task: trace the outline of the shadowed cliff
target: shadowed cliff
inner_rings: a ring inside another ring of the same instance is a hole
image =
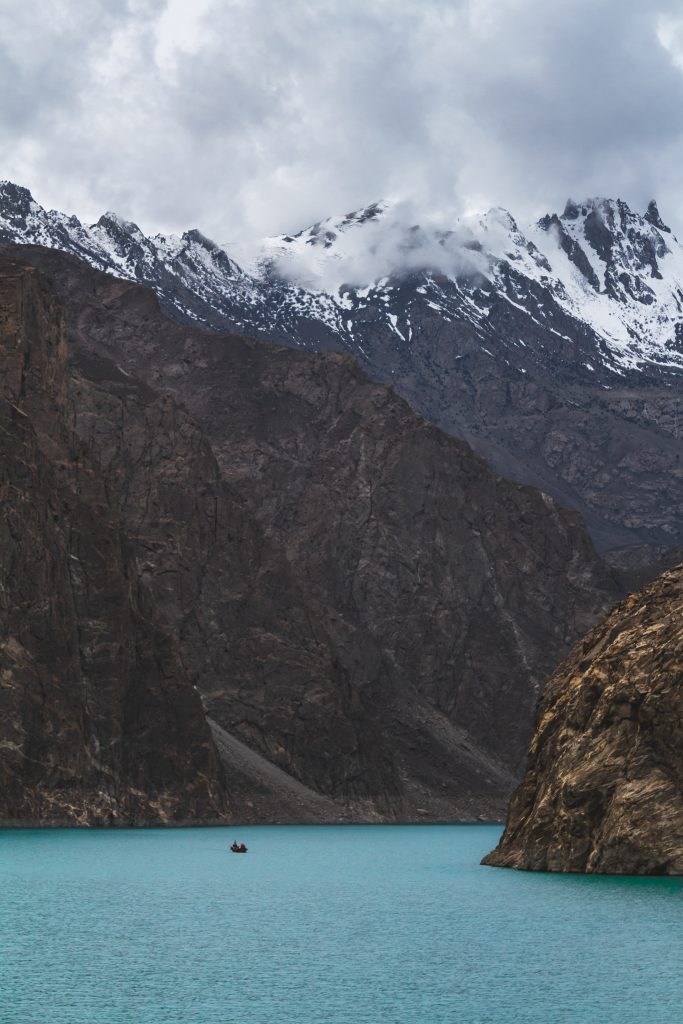
[[[595,554],[580,520],[534,490],[505,482],[467,447],[416,416],[389,388],[370,382],[348,357],[313,355],[271,347],[233,335],[220,336],[168,322],[146,290],[93,271],[64,254],[14,246],[2,261],[2,274],[37,276],[19,257],[44,268],[65,310],[59,430],[71,430],[63,461],[83,450],[123,539],[127,585],[160,632],[162,655],[179,659],[163,678],[187,681],[195,715],[201,702],[221,732],[228,811],[233,820],[260,820],[264,780],[225,755],[241,743],[302,785],[360,820],[491,817],[500,813],[526,745],[537,688],[575,639],[588,629],[615,596],[614,582]],[[64,591],[60,579],[35,584],[48,602]],[[212,765],[216,755],[201,715],[198,729]],[[32,499],[37,511],[48,507],[51,483]],[[40,720],[35,737],[51,737],[54,726]],[[62,316],[52,299],[46,329]],[[51,473],[57,458],[44,441],[44,456]],[[278,820],[277,797],[270,793],[269,820]],[[285,807],[279,820],[295,820],[302,811]],[[117,645],[126,646],[131,629],[124,623]],[[78,496],[85,494],[80,478],[73,486]],[[164,751],[162,729],[153,742]]]
[[[130,546],[105,481],[72,428],[72,409],[68,394],[68,355],[60,306],[36,269],[3,259],[0,278],[0,648],[0,819],[19,822],[128,824],[220,818],[227,809],[219,763],[198,695],[192,688],[172,635],[164,629],[136,570]]]

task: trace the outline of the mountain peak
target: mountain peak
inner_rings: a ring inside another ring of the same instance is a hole
[[[567,221],[577,220],[581,217],[586,217],[596,213],[603,218],[618,215],[631,213],[630,209],[626,203],[620,199],[613,199],[602,196],[594,196],[583,199],[580,203],[568,198],[560,219]]]
[[[344,226],[352,224],[362,224],[370,220],[377,220],[386,212],[391,204],[386,200],[379,200],[359,210],[353,211],[347,214],[342,222]]]
[[[495,224],[507,231],[517,233],[519,230],[517,222],[510,212],[505,208],[501,206],[496,206],[488,209],[484,215],[477,218],[480,223],[489,224]]]
[[[645,214],[644,219],[661,231],[669,233],[671,229],[662,221],[655,199],[651,199],[649,203]]]
[[[644,220],[659,230],[670,233],[670,228],[662,221],[655,199],[650,200],[645,213],[642,217],[631,209],[625,201],[619,198],[611,199],[606,197],[596,196],[577,202],[570,198],[566,202],[565,207],[560,219],[564,221],[576,221],[581,217],[585,217],[596,214],[604,220],[615,224],[619,224],[629,218]]]
[[[578,218],[580,212],[579,207],[570,197],[566,202],[564,210],[562,214],[562,219],[575,220]]]
[[[220,248],[214,241],[204,234],[197,228],[193,228],[183,232],[182,238],[187,241],[195,243],[210,252]]]
[[[328,249],[338,235],[350,228],[362,226],[370,222],[377,222],[388,211],[392,204],[387,200],[378,200],[363,208],[351,211],[341,216],[332,216],[301,229],[294,235],[282,236],[284,241],[292,241],[293,239],[306,238],[309,244],[317,245],[322,244]]]
[[[31,193],[27,188],[18,185],[8,180],[2,180],[0,183],[0,202],[4,210],[8,207],[25,216],[37,205]]]
[[[123,234],[130,236],[138,236],[142,234],[141,230],[135,222],[128,221],[111,211],[108,211],[101,216],[97,222],[96,227],[101,228],[110,233],[118,235]]]

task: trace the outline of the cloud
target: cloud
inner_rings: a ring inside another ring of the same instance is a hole
[[[419,210],[448,222],[460,211],[504,204],[521,220],[562,206],[567,196],[618,195],[641,209],[656,194],[664,217],[683,227],[683,186],[678,171],[683,155],[683,32],[676,0],[644,4],[639,0],[369,0],[193,0],[55,0],[47,7],[38,0],[0,0],[4,25],[0,51],[2,165],[0,175],[28,185],[40,201],[93,220],[108,207],[152,230],[181,230],[194,225],[225,243],[291,230],[386,196],[411,197]]]
[[[411,201],[397,201],[378,208],[377,204],[363,211],[349,223],[324,221],[290,242],[284,249],[280,239],[276,240],[277,249],[269,258],[277,275],[308,288],[334,293],[346,285],[366,286],[368,282],[382,280],[398,270],[405,274],[426,269],[447,275],[458,275],[473,278],[486,275],[489,269],[488,260],[476,243],[476,236],[467,225],[457,226],[455,230],[443,231],[440,226],[424,216],[424,210]]]

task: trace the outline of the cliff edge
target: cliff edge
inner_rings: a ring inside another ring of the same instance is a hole
[[[0,264],[0,650],[0,820],[2,824],[45,825],[181,823],[188,820],[221,820],[228,812],[222,770],[199,696],[187,675],[179,649],[137,573],[132,546],[99,467],[73,429],[73,406],[69,399],[68,353],[61,307],[39,273],[21,262],[4,260]]]
[[[578,644],[552,677],[541,698],[525,777],[511,800],[505,832],[497,848],[482,863],[528,870],[606,874],[683,875],[683,565],[667,572],[637,594],[630,595]]]

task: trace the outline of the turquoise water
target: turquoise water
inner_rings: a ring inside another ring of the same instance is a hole
[[[284,827],[127,831],[0,831],[0,1021],[5,1024],[362,1024],[536,1024],[673,1024],[683,1019],[683,881],[533,875],[480,867],[479,858],[495,844],[500,829],[487,826]],[[247,856],[234,856],[226,850],[233,834],[251,847]]]

